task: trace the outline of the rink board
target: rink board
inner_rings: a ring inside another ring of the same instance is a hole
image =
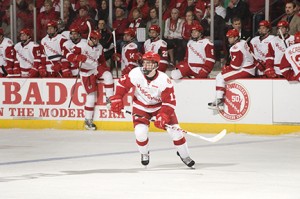
[[[268,134],[272,135],[285,133],[300,132],[300,105],[299,101],[300,95],[300,83],[290,83],[282,79],[244,79],[231,82],[228,84],[226,92],[226,101],[224,110],[214,111],[207,108],[207,103],[215,99],[215,79],[209,79],[204,80],[184,79],[184,80],[174,81],[175,91],[177,102],[176,112],[182,128],[186,129],[193,132],[215,133],[225,128],[230,132],[258,134]],[[85,96],[80,82],[77,83],[70,108],[69,105],[75,79],[11,79],[2,78],[0,81],[0,128],[23,128],[42,129],[46,128],[61,129],[83,129],[83,125]],[[103,93],[103,86],[100,82],[98,88],[97,104],[95,110],[94,120],[98,128],[104,130],[127,131],[133,129],[130,115],[122,115],[118,116],[107,109],[105,103],[105,93]],[[125,108],[131,110],[130,104],[132,97],[132,91],[124,98]],[[151,131],[160,131],[151,125]]]

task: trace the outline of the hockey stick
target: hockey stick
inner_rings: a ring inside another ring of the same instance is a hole
[[[200,139],[210,142],[215,143],[213,142],[218,142],[220,140],[226,135],[227,131],[228,130],[224,129],[219,133],[216,136],[208,138],[194,133],[190,132],[174,126],[166,124],[166,127],[173,130],[181,132],[186,134],[197,138]],[[135,116],[141,118],[146,118],[140,115],[133,113],[130,111],[122,109],[121,111],[124,113],[131,114],[129,115]],[[151,122],[155,121],[154,119],[150,119]]]
[[[116,38],[115,31],[112,31],[113,38],[114,48],[114,53],[117,53],[117,51]],[[118,77],[118,65],[117,61],[115,61],[115,65],[116,73],[117,79]]]
[[[284,43],[286,48],[288,48],[287,44],[286,43],[285,37],[284,37],[282,32],[280,28],[278,29],[281,37]]]

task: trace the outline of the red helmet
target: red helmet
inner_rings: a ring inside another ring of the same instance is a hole
[[[81,33],[81,32],[79,27],[75,25],[71,25],[69,28],[70,33],[71,32],[74,32]]]
[[[27,28],[24,28],[20,30],[19,34],[21,35],[22,34],[26,34],[26,35],[31,37],[32,35],[32,31],[31,30]]]
[[[159,26],[154,24],[155,25],[152,25],[150,26],[149,31],[152,30],[157,31],[155,32],[160,33],[160,29],[161,30]]]
[[[146,52],[142,57],[142,60],[147,60],[154,61],[158,63],[160,62],[160,56],[158,54],[151,51],[148,51],[150,52]]]
[[[232,29],[228,30],[228,32],[226,33],[226,37],[239,37],[239,33],[238,30],[234,29]]]
[[[47,27],[53,27],[57,28],[57,22],[52,20],[47,23]]]
[[[271,27],[271,26],[270,22],[266,20],[263,20],[259,22],[259,26],[264,26],[270,29]]]
[[[102,36],[101,35],[98,31],[94,30],[92,32],[91,30],[90,37],[90,38],[99,39],[101,39]]]
[[[300,43],[300,32],[296,32],[294,35],[294,42],[296,43]]]
[[[191,31],[196,30],[200,32],[204,31],[203,30],[203,28],[200,24],[196,24],[192,26]]]
[[[124,34],[127,34],[131,36],[131,37],[135,37],[136,36],[135,29],[131,28],[127,28],[126,30],[125,28]]]
[[[286,21],[279,21],[277,24],[277,28],[281,27],[285,27],[288,28],[289,27],[289,23]]]

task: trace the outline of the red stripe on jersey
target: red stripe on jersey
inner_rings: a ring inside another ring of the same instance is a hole
[[[88,111],[94,111],[94,107],[89,107],[85,106],[84,109]]]

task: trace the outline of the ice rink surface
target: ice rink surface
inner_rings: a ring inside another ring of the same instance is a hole
[[[130,132],[77,131],[45,130],[24,130],[14,129],[10,130],[0,129],[0,199],[151,199],[274,199],[300,199],[300,133],[278,136],[259,136],[230,133],[217,143],[209,143],[193,137],[187,137],[191,155],[196,162],[195,169],[191,169],[185,166],[177,156],[168,133],[150,133],[150,165],[145,169],[140,163],[140,158],[135,142],[134,134]],[[202,134],[209,137],[213,134]]]

